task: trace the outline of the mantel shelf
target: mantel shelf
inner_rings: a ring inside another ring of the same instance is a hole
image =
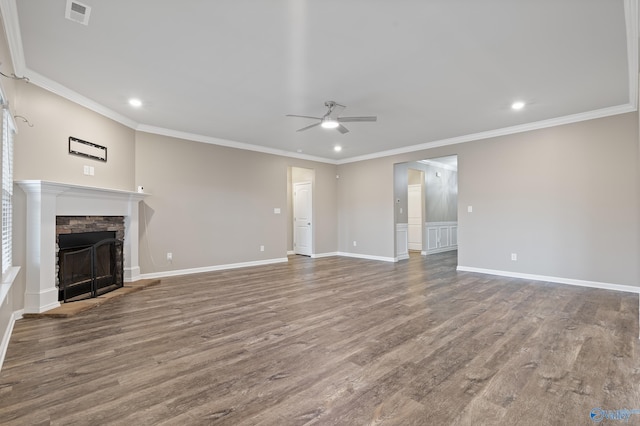
[[[92,198],[97,197],[119,198],[133,200],[141,200],[152,194],[124,190],[105,188],[84,186],[72,184],[39,180],[22,180],[14,182],[27,192],[43,192],[60,194],[65,193],[66,195],[83,196]]]

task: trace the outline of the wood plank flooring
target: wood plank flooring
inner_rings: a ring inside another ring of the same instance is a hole
[[[453,251],[426,257],[416,256],[396,264],[339,257],[317,259],[295,256],[288,263],[163,279],[159,286],[115,300],[68,319],[32,318],[17,321],[0,376],[0,425],[531,425],[589,425],[591,409],[640,409],[640,362],[638,358],[638,295],[455,271],[456,255]],[[640,424],[640,414],[633,414],[627,424]],[[602,425],[621,422],[604,418]]]

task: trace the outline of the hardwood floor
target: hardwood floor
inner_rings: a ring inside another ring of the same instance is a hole
[[[339,257],[316,259],[293,256],[288,263],[163,279],[161,284],[67,319],[22,319],[16,323],[0,377],[0,423],[4,425],[307,425],[561,425],[589,425],[591,409],[640,409],[640,363],[638,359],[638,295],[455,271],[455,251],[426,257],[416,256],[396,264]],[[640,424],[640,414],[632,414],[629,424]],[[607,418],[601,424],[621,423]]]

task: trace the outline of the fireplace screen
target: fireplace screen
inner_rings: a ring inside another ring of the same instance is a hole
[[[59,252],[58,256],[59,272],[59,300],[64,302],[96,297],[107,292],[123,286],[123,242],[115,238],[115,232],[103,231],[105,232],[90,232],[75,234],[59,234]]]

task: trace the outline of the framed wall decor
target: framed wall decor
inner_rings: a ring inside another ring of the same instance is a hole
[[[103,146],[69,136],[69,154],[72,154],[100,161],[107,162],[107,148]]]

